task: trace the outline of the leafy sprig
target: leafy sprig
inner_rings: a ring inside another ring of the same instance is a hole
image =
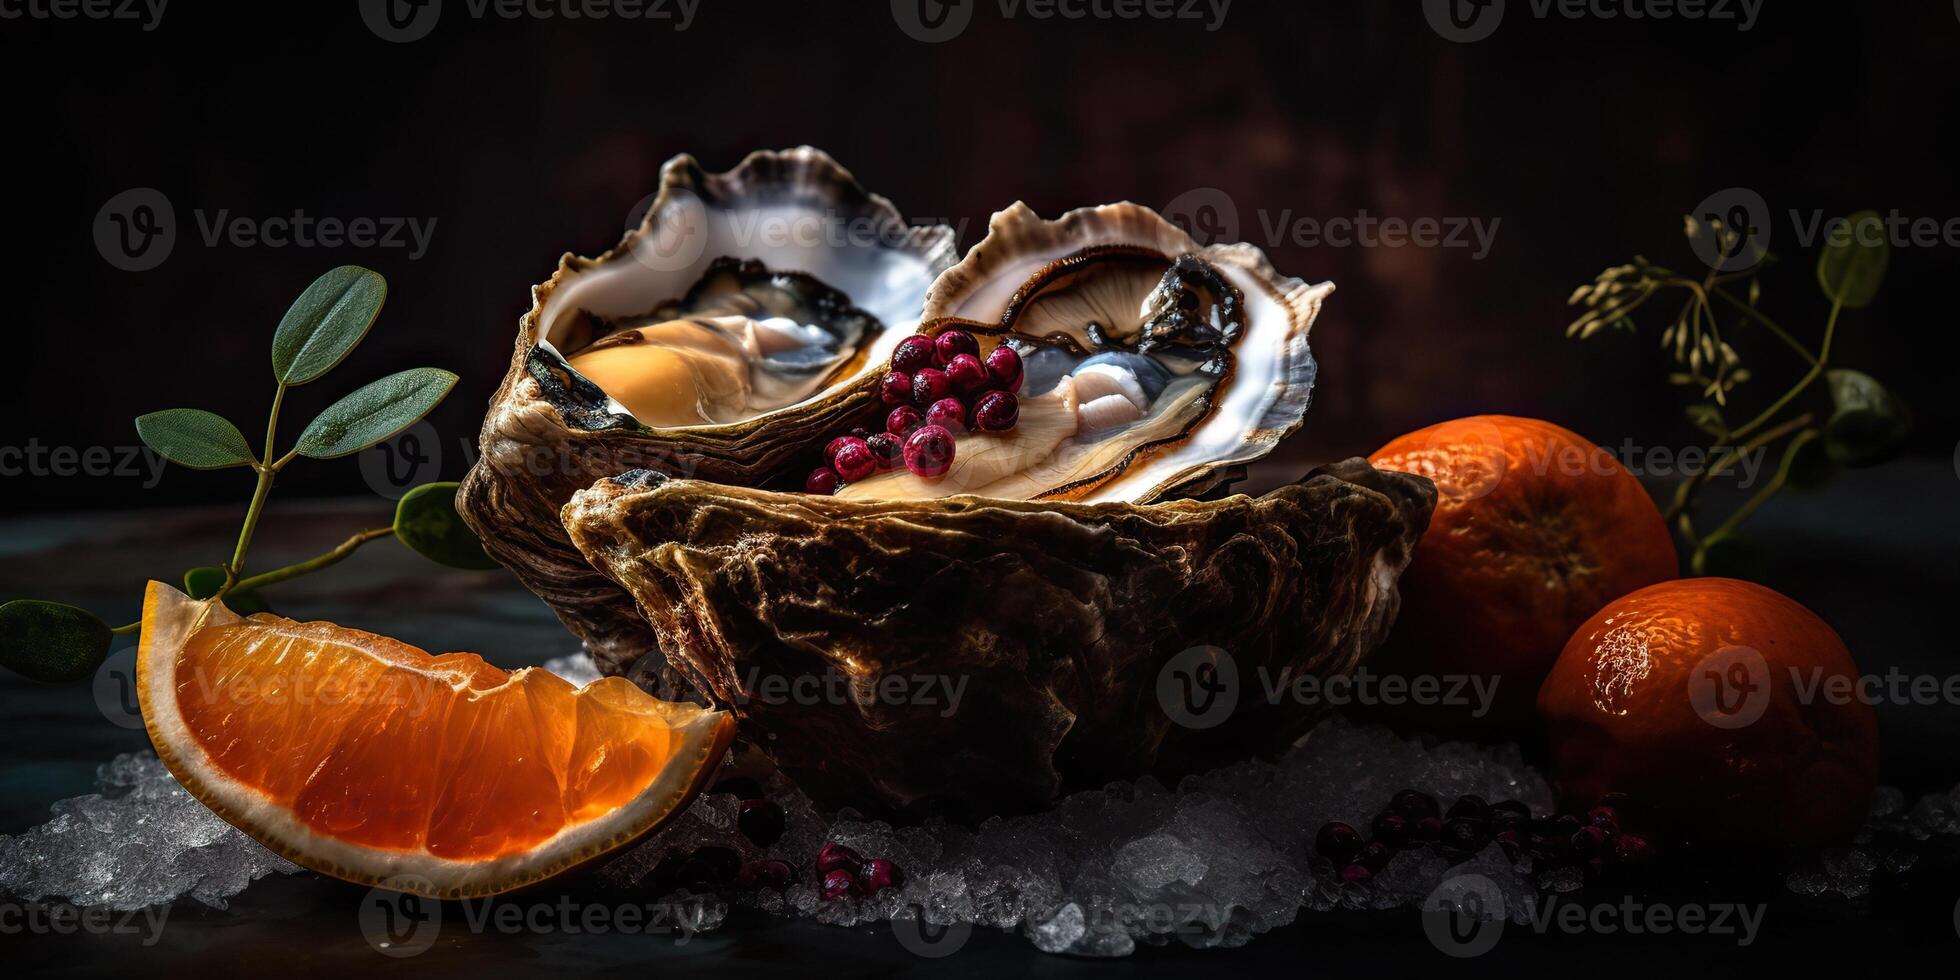
[[[455,483],[431,483],[414,488],[399,500],[391,524],[358,532],[324,554],[285,567],[247,575],[246,558],[277,476],[298,458],[331,459],[349,455],[391,439],[430,413],[456,385],[456,375],[436,368],[415,368],[378,379],[339,399],[310,421],[284,455],[276,450],[281,411],[289,389],[316,381],[341,363],[367,335],[385,302],[387,285],[380,273],[345,265],[318,277],[281,318],[272,342],[271,363],[276,384],[261,450],[255,454],[240,428],[217,414],[194,408],[167,409],[137,417],[135,427],[145,444],[169,461],[195,470],[250,468],[257,479],[229,560],[188,570],[183,579],[186,592],[196,598],[222,598],[235,612],[252,613],[270,608],[259,590],[338,564],[367,542],[390,536],[435,562],[470,570],[496,567],[454,509]],[[141,621],[113,629],[87,609],[45,600],[19,599],[0,605],[0,663],[30,678],[52,682],[75,681],[92,675],[106,657],[115,635],[138,632]]]
[[[1568,302],[1587,308],[1567,329],[1568,337],[1585,340],[1607,329],[1638,332],[1634,314],[1657,297],[1679,295],[1684,297],[1659,339],[1673,362],[1668,383],[1691,390],[1696,399],[1685,408],[1689,421],[1710,437],[1709,463],[1677,484],[1666,517],[1690,547],[1695,573],[1760,577],[1757,550],[1737,533],[1740,525],[1785,487],[1813,488],[1826,482],[1838,468],[1877,465],[1895,456],[1910,432],[1911,416],[1904,403],[1868,374],[1833,366],[1833,347],[1844,312],[1869,307],[1882,284],[1891,257],[1880,216],[1867,210],[1833,224],[1818,257],[1815,276],[1830,307],[1814,350],[1761,309],[1762,273],[1775,263],[1772,254],[1737,272],[1714,268],[1700,278],[1676,273],[1638,256],[1630,263],[1611,267],[1573,293]],[[1794,382],[1737,425],[1727,418],[1734,396],[1755,378],[1734,342],[1758,332],[1795,356],[1803,371]],[[1705,516],[1702,493],[1709,481],[1731,470],[1749,454],[1779,446],[1778,466],[1770,481],[1705,533],[1698,521]],[[1686,217],[1686,237],[1702,240],[1723,257],[1736,255],[1744,243],[1743,231],[1727,227],[1718,217]],[[1816,396],[1820,380],[1826,397]]]

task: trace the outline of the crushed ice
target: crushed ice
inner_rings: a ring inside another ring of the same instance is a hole
[[[123,754],[97,768],[98,793],[57,802],[47,823],[16,836],[0,835],[0,892],[29,901],[59,899],[78,905],[130,910],[166,903],[185,896],[218,909],[255,879],[271,873],[291,873],[300,870],[218,817],[180,786],[154,754]]]
[[[1456,865],[1429,849],[1404,850],[1368,882],[1344,885],[1309,849],[1319,826],[1337,820],[1362,827],[1398,789],[1417,788],[1445,800],[1461,795],[1520,800],[1540,814],[1551,809],[1549,786],[1513,749],[1420,741],[1334,718],[1277,761],[1246,761],[1166,787],[1150,778],[1071,795],[1049,812],[962,827],[938,821],[899,828],[846,811],[825,816],[779,775],[764,788],[785,809],[787,832],[774,845],[759,849],[737,830],[735,796],[705,793],[659,834],[606,865],[598,874],[607,885],[646,888],[662,863],[711,846],[732,849],[744,860],[781,859],[802,872],[790,888],[701,897],[700,929],[718,927],[732,904],[844,926],[892,920],[1016,930],[1045,952],[1126,956],[1140,943],[1236,947],[1309,911],[1400,908],[1421,903],[1449,878],[1477,873],[1496,885],[1512,918],[1522,921],[1543,892],[1567,892],[1584,884],[1575,868],[1532,868],[1509,858],[1497,844]],[[98,770],[99,793],[57,803],[50,822],[17,836],[0,836],[0,893],[130,910],[187,897],[218,908],[259,876],[300,870],[219,819],[181,788],[152,754],[123,754]],[[1876,878],[1908,872],[1928,843],[1948,848],[1960,840],[1960,788],[1909,804],[1896,788],[1878,792],[1869,822],[1849,847],[1822,852],[1785,882],[1799,896],[1857,899],[1869,893]],[[898,864],[905,881],[867,899],[825,901],[807,865],[828,840]],[[583,655],[553,659],[544,667],[578,685],[597,677]]]
[[[1053,811],[964,827],[937,821],[903,828],[841,812],[828,821],[786,782],[775,778],[765,789],[787,812],[788,831],[773,847],[757,848],[735,829],[738,799],[728,794],[706,794],[674,823],[600,872],[614,885],[649,885],[661,863],[707,847],[730,848],[745,861],[775,858],[803,868],[824,842],[836,841],[868,857],[890,858],[906,872],[905,883],[861,900],[825,901],[809,873],[781,893],[769,890],[731,896],[739,904],[841,926],[917,917],[937,927],[964,923],[1019,931],[1043,951],[1100,956],[1128,955],[1141,943],[1233,947],[1294,920],[1302,911],[1395,908],[1419,903],[1451,875],[1481,873],[1503,890],[1505,907],[1521,918],[1536,898],[1529,867],[1514,864],[1497,845],[1456,866],[1426,851],[1404,851],[1369,883],[1342,886],[1327,863],[1310,857],[1311,842],[1322,823],[1338,820],[1363,826],[1396,791],[1414,786],[1446,800],[1465,794],[1522,801],[1543,813],[1552,805],[1548,784],[1512,750],[1402,739],[1382,730],[1334,719],[1276,762],[1247,761],[1184,780],[1172,790],[1149,778],[1067,796]]]

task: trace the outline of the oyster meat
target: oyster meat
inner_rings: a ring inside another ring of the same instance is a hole
[[[1018,420],[1011,430],[960,433],[950,468],[930,477],[895,467],[846,485],[834,496],[717,484],[652,466],[576,493],[561,516],[586,559],[632,593],[666,652],[665,667],[716,702],[732,706],[757,744],[820,802],[897,810],[924,804],[969,817],[1040,807],[1063,791],[1153,771],[1169,775],[1283,744],[1316,716],[1308,704],[1260,702],[1260,680],[1348,672],[1381,641],[1397,607],[1395,583],[1434,504],[1430,483],[1349,460],[1259,497],[1221,495],[1226,483],[1302,423],[1316,372],[1306,337],[1329,287],[1283,277],[1250,245],[1203,247],[1147,208],[1122,203],[1043,220],[1021,204],[994,216],[987,237],[931,287],[920,332],[969,331],[984,353],[1009,345],[1023,364]],[[1191,651],[1229,659],[1241,680],[1237,706],[1214,725],[1182,725],[1159,685]],[[831,437],[883,415],[875,403],[805,443],[807,463]]]
[[[627,595],[578,554],[559,521],[559,511],[575,491],[635,467],[736,485],[757,485],[799,461],[809,442],[876,404],[875,375],[897,341],[917,329],[926,289],[956,258],[950,228],[909,225],[888,200],[868,192],[827,154],[804,148],[753,154],[726,173],[707,173],[689,156],[676,157],[662,168],[660,186],[643,221],[617,247],[594,260],[566,255],[551,279],[533,289],[533,304],[520,320],[515,356],[482,424],[479,459],[458,491],[457,507],[490,552],[554,609],[600,663],[618,670],[657,649],[653,634]]]

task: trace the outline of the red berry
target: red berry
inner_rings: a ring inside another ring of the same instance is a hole
[[[827,900],[836,900],[858,897],[862,891],[858,879],[848,870],[839,868],[823,874],[821,894]]]
[[[922,410],[951,394],[952,389],[950,381],[942,370],[934,368],[926,368],[913,375],[912,388],[912,404]]]
[[[991,381],[988,370],[975,355],[962,353],[955,356],[949,360],[944,370],[955,391],[964,394],[971,394],[985,389]]]
[[[1374,875],[1372,871],[1366,867],[1358,864],[1344,866],[1339,873],[1340,880],[1345,884],[1361,884],[1371,879]]]
[[[888,415],[886,422],[887,432],[901,438],[908,436],[923,423],[923,416],[919,409],[909,405],[895,407]]]
[[[825,459],[831,463],[833,468],[837,468],[835,462],[837,455],[847,448],[865,442],[862,438],[850,435],[836,437],[828,443],[824,452]]]
[[[1351,862],[1359,855],[1364,842],[1358,831],[1348,824],[1333,821],[1323,826],[1316,836],[1316,850],[1320,855],[1337,864],[1345,864]]]
[[[856,426],[849,431],[848,435],[861,440],[868,439],[871,433],[869,429],[863,426]]]
[[[971,333],[963,330],[949,330],[937,336],[935,343],[937,364],[948,365],[954,357],[960,354],[971,354],[977,358],[979,351],[978,342]]]
[[[905,338],[897,345],[891,359],[892,371],[910,374],[934,365],[935,345],[933,339],[919,335],[913,335]]]
[[[1006,392],[1019,392],[1023,379],[1023,368],[1022,359],[1015,350],[1004,345],[996,347],[987,357],[986,362],[992,387]]]
[[[885,888],[902,884],[904,876],[893,862],[882,858],[865,861],[859,876],[864,892],[868,895],[874,895]]]
[[[899,436],[886,432],[872,434],[866,441],[881,470],[890,470],[901,464],[903,456],[903,443]]]
[[[827,495],[834,495],[844,482],[836,471],[826,466],[812,471],[806,479],[805,491],[812,494]]]
[[[834,842],[828,842],[820,850],[815,863],[817,873],[826,875],[841,868],[854,876],[862,866],[862,857],[853,849]]]
[[[950,468],[955,456],[955,440],[953,434],[945,428],[937,425],[924,425],[907,438],[904,450],[904,460],[909,471],[921,477],[934,478],[941,476]]]
[[[966,406],[957,399],[948,397],[933,403],[927,410],[925,416],[925,424],[940,426],[956,434],[965,431]]]
[[[1018,420],[1018,399],[1013,393],[1005,391],[991,391],[981,396],[974,406],[973,417],[975,428],[989,432],[1004,432],[1014,429]]]
[[[910,403],[912,395],[913,377],[906,373],[894,371],[885,375],[880,386],[880,393],[883,403],[889,405],[901,405]]]
[[[838,450],[832,461],[832,467],[845,482],[856,482],[872,475],[879,469],[876,456],[865,441],[853,438]]]

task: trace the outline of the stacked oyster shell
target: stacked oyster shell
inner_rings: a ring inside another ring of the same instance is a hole
[[[605,669],[732,707],[757,745],[820,802],[879,809],[925,805],[970,816],[1040,807],[1064,790],[1152,771],[1167,775],[1284,744],[1316,717],[1309,705],[1262,702],[1259,679],[1352,671],[1383,637],[1397,607],[1395,584],[1434,503],[1428,482],[1348,461],[1256,498],[1222,491],[1302,423],[1315,377],[1307,334],[1330,287],[1281,277],[1251,245],[1203,246],[1147,208],[1127,203],[1081,210],[1047,222],[1021,204],[995,215],[985,239],[953,265],[949,232],[888,224],[877,237],[788,235],[809,248],[791,253],[740,231],[780,220],[897,215],[817,150],[754,155],[729,174],[705,175],[685,156],[668,165],[653,213],[618,250],[592,262],[568,258],[522,321],[517,357],[484,425],[483,456],[458,501],[489,549],[556,609]],[[960,434],[951,467],[931,477],[891,468],[824,496],[794,492],[831,437],[884,425],[879,386],[897,342],[915,331],[934,337],[956,330],[1019,354],[1018,426]],[[1242,682],[1226,715],[1196,721],[1174,702],[1197,660],[1212,684],[1223,659]],[[540,475],[527,453],[561,464]]]

